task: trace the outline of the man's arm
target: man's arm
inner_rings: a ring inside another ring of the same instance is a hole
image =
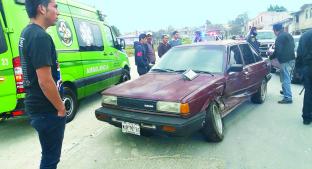
[[[58,116],[62,116],[62,117],[66,115],[65,112],[65,107],[59,94],[59,92],[54,81],[52,77],[51,68],[52,67],[46,66],[36,69],[38,80],[39,85],[42,90],[44,94],[47,98],[57,110]]]

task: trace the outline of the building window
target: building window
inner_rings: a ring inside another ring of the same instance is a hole
[[[306,11],[306,19],[310,18],[309,17],[309,14],[307,9]]]
[[[312,18],[312,7],[310,10],[310,18]]]

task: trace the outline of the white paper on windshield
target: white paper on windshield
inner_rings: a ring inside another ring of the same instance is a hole
[[[191,81],[192,80],[198,76],[198,74],[192,70],[190,69],[186,71],[183,73],[184,78]]]

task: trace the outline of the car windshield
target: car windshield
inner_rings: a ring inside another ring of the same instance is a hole
[[[183,47],[173,48],[166,53],[161,59],[152,69],[152,71],[176,72],[182,72],[186,70],[191,69],[196,72],[203,73],[219,73],[223,72],[223,65],[225,46],[189,46],[187,47]]]
[[[257,32],[257,39],[261,40],[268,39],[275,39],[275,36],[273,32],[269,31],[265,32]]]

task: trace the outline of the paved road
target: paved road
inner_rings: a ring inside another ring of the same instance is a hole
[[[199,132],[189,137],[183,138],[174,138],[154,136],[148,138],[122,134],[120,129],[96,120],[94,116],[94,110],[100,106],[100,95],[95,95],[83,100],[75,120],[67,125],[63,147],[62,158],[58,168],[63,169],[170,169],[183,168],[188,169],[192,168],[197,169],[312,169],[312,125],[306,126],[302,125],[300,115],[302,103],[302,96],[298,96],[301,86],[293,84],[294,103],[290,105],[280,105],[276,103],[281,97],[279,93],[280,84],[277,76],[273,75],[268,87],[268,96],[266,102],[260,106],[247,102],[239,107],[224,119],[225,129],[225,139],[220,143],[206,143]],[[10,119],[0,125],[0,169],[32,169],[37,168],[40,157],[40,146],[35,131],[29,126],[27,118]],[[135,73],[134,65],[131,74]]]

